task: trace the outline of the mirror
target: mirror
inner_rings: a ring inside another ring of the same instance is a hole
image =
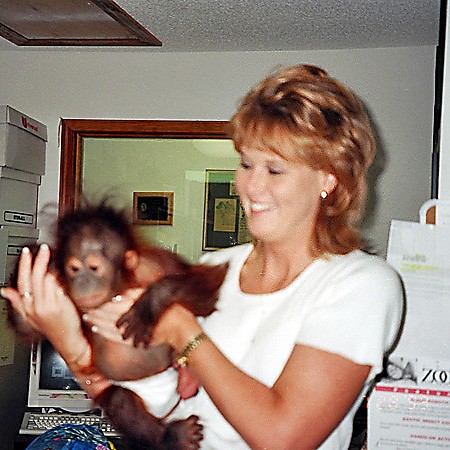
[[[129,209],[140,234],[156,243],[179,253],[191,260],[196,261],[203,251],[245,242],[249,239],[234,188],[233,175],[238,163],[238,157],[225,130],[228,122],[222,121],[108,120],[75,119],[61,119],[61,150],[59,207],[60,213],[78,208],[82,196],[95,201],[111,195],[118,207]],[[214,213],[214,202],[221,206],[220,217]]]

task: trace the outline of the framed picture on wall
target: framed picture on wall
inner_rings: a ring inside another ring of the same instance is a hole
[[[133,192],[133,223],[141,225],[173,225],[173,216],[174,194],[173,192]]]
[[[234,178],[235,174],[235,170],[222,170],[206,169],[205,176],[205,190],[202,250],[214,250],[251,241],[251,237],[245,225],[245,219],[235,187],[235,183]]]

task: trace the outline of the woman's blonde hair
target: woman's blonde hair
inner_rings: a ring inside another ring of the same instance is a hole
[[[366,173],[376,154],[376,144],[369,120],[360,100],[349,88],[331,77],[321,68],[308,65],[298,65],[280,71],[262,81],[249,92],[230,121],[230,134],[239,153],[243,148],[259,148],[274,152],[288,160],[306,163],[312,168],[334,174],[338,181],[336,189],[322,202],[317,221],[312,251],[317,256],[325,253],[344,254],[363,246],[362,240],[357,225],[364,207],[367,193]]]

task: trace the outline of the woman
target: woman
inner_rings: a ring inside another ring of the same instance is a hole
[[[236,185],[254,243],[207,254],[204,260],[213,263],[229,262],[230,268],[221,291],[217,312],[201,322],[182,306],[175,305],[162,317],[154,331],[153,344],[168,342],[181,354],[180,363],[188,367],[201,386],[199,393],[181,404],[172,416],[185,416],[193,411],[201,417],[205,427],[202,449],[347,449],[350,441],[353,416],[374,376],[381,371],[383,357],[395,340],[402,313],[402,292],[400,282],[394,271],[380,259],[362,252],[363,244],[356,226],[362,211],[366,194],[366,174],[375,154],[375,143],[368,119],[359,101],[351,91],[318,67],[300,65],[283,70],[265,79],[247,95],[231,121],[231,135],[241,159],[236,176]],[[56,297],[54,282],[45,272],[45,257],[41,256],[32,272],[25,258],[19,291],[35,294],[22,299],[9,293],[8,297],[47,335],[68,362],[76,377],[87,382],[88,393],[100,392],[108,382],[98,373],[86,374],[91,351],[85,342],[69,347],[80,330],[72,326],[60,331],[49,330],[50,314],[43,313],[43,295]],[[117,340],[120,334],[107,324],[121,313],[112,304],[87,318],[99,333]],[[137,295],[129,293],[122,309]],[[65,302],[59,293],[59,303]]]

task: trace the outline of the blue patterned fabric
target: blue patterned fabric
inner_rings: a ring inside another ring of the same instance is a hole
[[[92,426],[84,425],[64,424],[53,428],[47,431],[34,440],[25,450],[110,450],[114,448],[108,441],[98,428]]]

